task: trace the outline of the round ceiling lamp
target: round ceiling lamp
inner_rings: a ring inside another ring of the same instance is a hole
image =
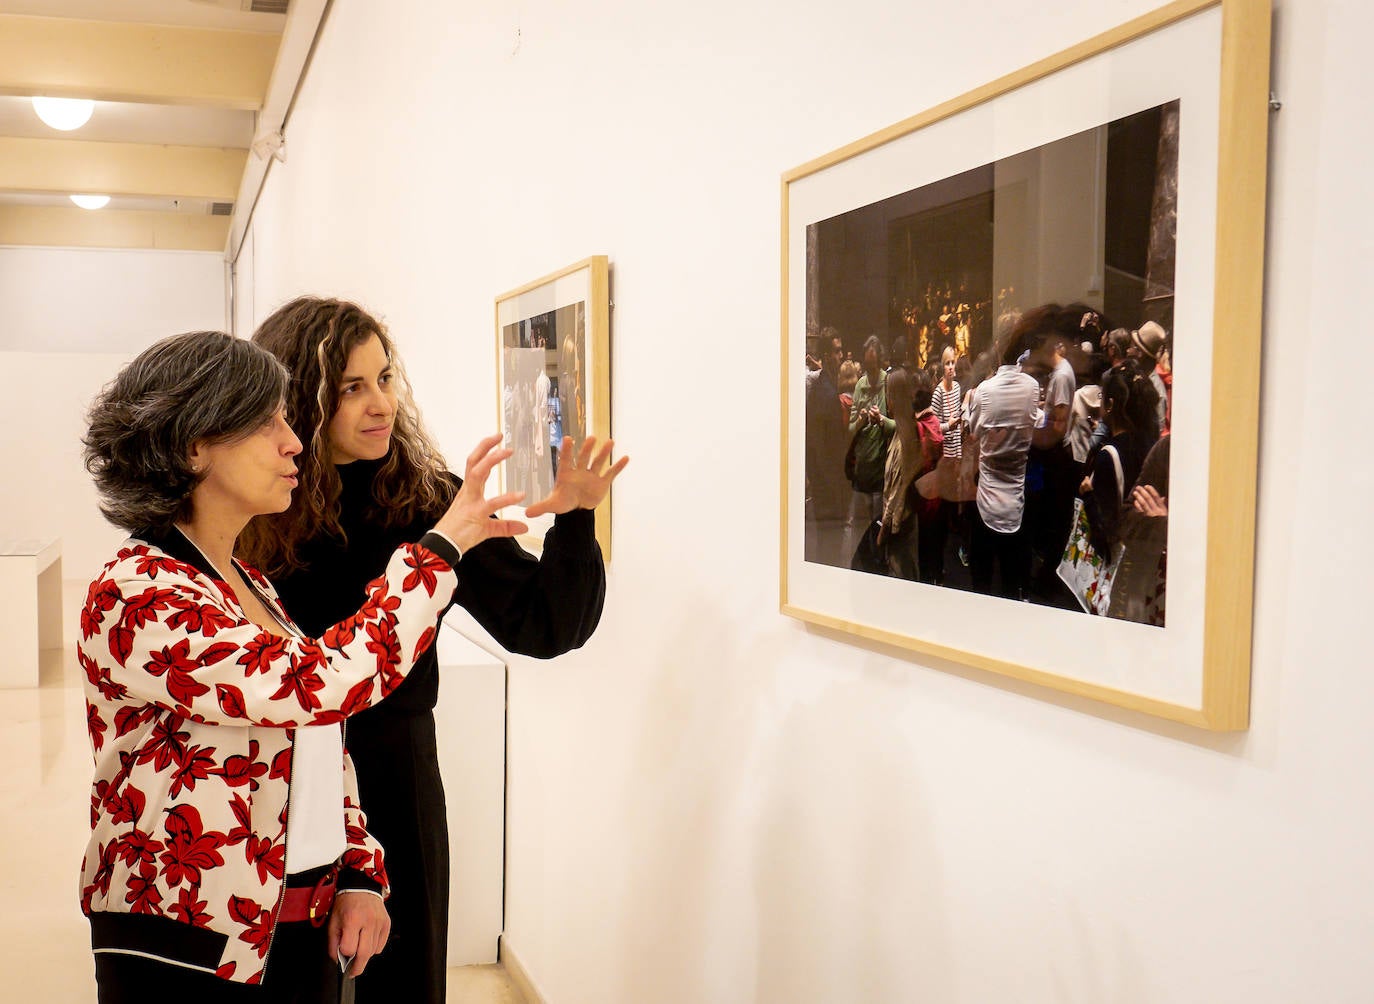
[[[34,109],[41,120],[54,129],[68,131],[80,128],[91,118],[94,108],[94,101],[89,99],[71,99],[33,96],[32,101]]]
[[[86,194],[72,194],[69,197],[73,203],[84,209],[95,210],[105,207],[110,202],[110,196],[106,195]]]

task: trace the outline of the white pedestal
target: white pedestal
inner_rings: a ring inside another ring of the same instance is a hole
[[[61,648],[63,644],[62,613],[62,583],[59,539],[0,540],[0,689],[38,687],[41,649]]]
[[[503,924],[506,664],[474,644],[446,622],[437,642],[441,678],[439,702],[435,712],[440,769],[445,788],[450,840],[451,874],[448,966],[495,963]]]

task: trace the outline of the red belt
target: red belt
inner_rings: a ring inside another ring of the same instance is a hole
[[[337,869],[329,869],[314,886],[287,887],[277,917],[277,922],[291,922],[308,921],[315,927],[323,926],[329,916],[336,890]]]

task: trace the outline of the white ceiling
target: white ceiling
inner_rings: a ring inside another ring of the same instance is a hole
[[[0,245],[170,247],[223,251],[230,230],[228,217],[210,215],[210,203],[235,201],[267,90],[265,55],[275,53],[288,19],[286,15],[243,11],[244,0],[0,0]],[[101,96],[83,87],[104,87],[107,96],[157,95],[146,102],[98,100],[91,120],[79,130],[59,133],[38,120],[28,96],[37,93]],[[21,39],[33,24],[43,28],[37,37],[47,46],[36,60],[21,46],[4,59],[5,19]],[[77,210],[66,197],[70,191],[117,192],[105,210]],[[183,41],[192,49],[167,52],[166,65],[184,67],[159,78],[147,55]],[[217,94],[220,76],[255,81],[250,92]],[[156,37],[127,34],[135,25],[159,30]]]

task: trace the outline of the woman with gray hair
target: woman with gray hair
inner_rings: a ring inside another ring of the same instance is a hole
[[[436,616],[452,600],[459,554],[488,538],[524,533],[524,525],[491,517],[518,494],[486,499],[484,485],[493,467],[511,453],[490,436],[469,456],[462,488],[428,534],[396,550],[359,611],[312,640],[296,630],[268,580],[232,557],[238,534],[253,516],[284,511],[290,505],[301,445],[283,415],[288,372],[269,352],[225,333],[197,332],[166,338],[143,352],[108,385],[92,407],[84,452],[107,518],[133,535],[92,582],[82,611],[78,661],[86,675],[87,725],[94,758],[90,838],[83,861],[81,903],[90,920],[100,1002],[142,1001],[151,989],[200,1001],[337,1001],[342,973],[357,975],[388,938],[383,851],[366,830],[340,722],[390,695],[434,640]]]

